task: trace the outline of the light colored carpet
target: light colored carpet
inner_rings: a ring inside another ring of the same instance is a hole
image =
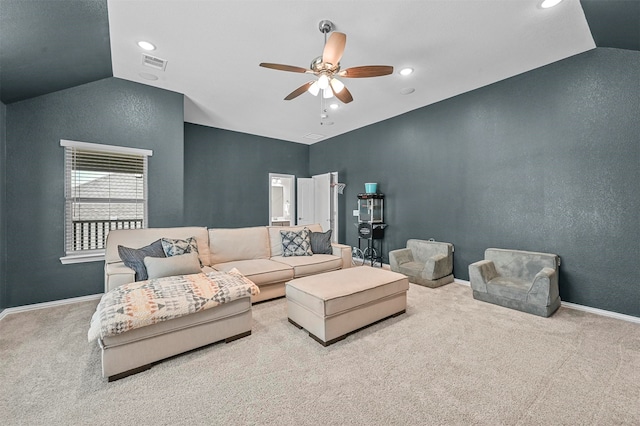
[[[100,375],[100,355],[97,345],[86,341],[88,322],[98,302],[87,302],[8,315],[0,323],[0,409],[2,424],[55,425],[162,425],[187,424],[239,425],[244,424],[309,425],[423,425],[433,424],[482,425],[585,425],[640,424],[640,325],[564,308],[546,319],[473,300],[469,287],[454,283],[433,290],[411,284],[406,314],[377,323],[326,349],[287,322],[285,299],[254,305],[253,335],[228,344],[216,344],[163,362],[144,372],[109,384]]]

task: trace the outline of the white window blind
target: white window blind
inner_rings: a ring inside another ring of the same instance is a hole
[[[103,254],[107,233],[113,229],[133,229],[147,227],[147,159],[151,151],[71,141],[61,141],[61,145],[65,147],[65,251],[67,256],[97,254]]]

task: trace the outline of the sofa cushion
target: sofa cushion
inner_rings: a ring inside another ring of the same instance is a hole
[[[213,265],[216,270],[227,272],[235,268],[246,277],[258,286],[276,283],[285,282],[294,278],[294,273],[293,268],[285,264],[267,259],[255,259],[251,260],[241,260],[222,263]]]
[[[342,258],[333,255],[319,254],[311,256],[302,256],[288,257],[280,256],[272,257],[271,260],[288,265],[289,267],[293,268],[294,277],[296,278],[320,273],[340,269],[342,268]]]
[[[310,231],[306,228],[296,232],[291,230],[287,231],[280,231],[282,241],[283,257],[298,256],[312,256],[313,252],[311,250],[311,244],[309,236]]]
[[[144,262],[144,257],[165,257],[165,254],[163,250],[161,240],[157,240],[147,246],[137,249],[118,245],[117,249],[120,256],[125,265],[135,271],[135,281],[142,281],[148,279],[147,271]]]
[[[486,283],[488,293],[493,295],[526,302],[528,293],[531,287],[531,282],[526,282],[517,278],[503,277],[499,276]]]
[[[162,258],[154,257],[145,257],[144,260],[149,280],[150,279],[179,275],[195,274],[201,272],[200,262],[199,261],[197,251],[184,254]]]
[[[209,244],[211,265],[240,260],[259,259],[269,259],[269,240],[266,227],[261,227],[254,227],[231,229],[216,228],[209,229]]]
[[[326,232],[310,232],[309,236],[311,244],[311,249],[314,254],[332,254],[333,252],[331,244],[331,239],[332,231],[331,229]]]
[[[289,227],[271,226],[267,227],[268,233],[268,243],[270,246],[270,257],[278,256],[282,256],[283,252],[282,247],[282,239],[279,231],[288,231],[290,230],[298,232],[306,227],[312,232],[323,232],[322,227],[318,224],[312,224],[310,225]]]

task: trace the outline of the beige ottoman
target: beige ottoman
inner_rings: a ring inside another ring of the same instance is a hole
[[[348,334],[383,319],[404,313],[406,309],[406,293],[409,287],[409,281],[405,275],[390,271],[367,266],[361,266],[295,279],[286,283],[286,294],[288,318],[291,323],[308,331],[309,335],[323,345],[327,346],[345,338]]]

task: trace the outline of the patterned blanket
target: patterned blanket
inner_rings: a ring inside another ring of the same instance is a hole
[[[100,337],[117,335],[130,330],[198,312],[244,297],[259,294],[259,288],[235,269],[229,272],[214,272],[166,277],[131,283],[119,287],[108,292],[103,295],[92,318],[87,340],[92,341]]]

